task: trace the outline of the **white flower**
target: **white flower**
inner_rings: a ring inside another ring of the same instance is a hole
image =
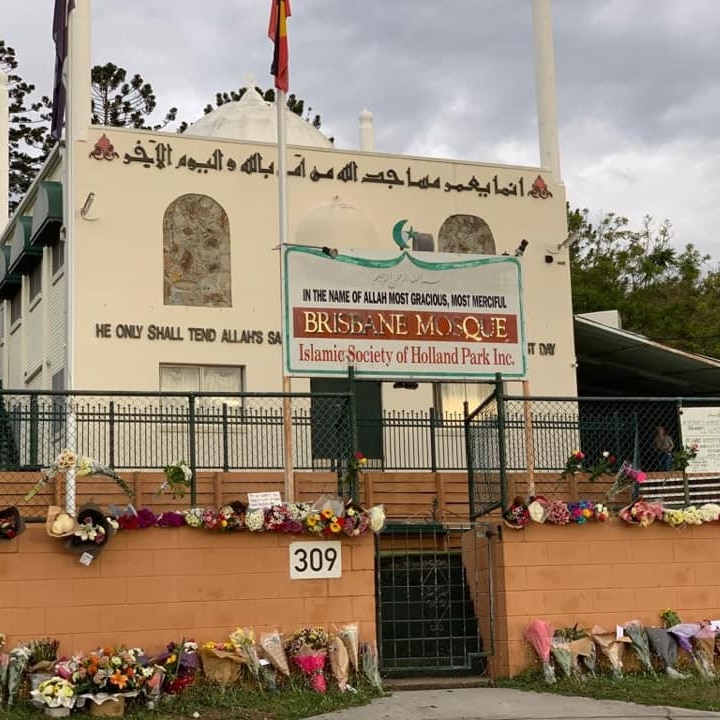
[[[604,459],[608,458],[610,454],[609,451],[603,451],[602,456]]]
[[[370,529],[376,533],[380,532],[384,526],[385,522],[385,512],[383,506],[374,506],[367,511],[368,515]]]
[[[245,519],[245,524],[248,530],[257,532],[263,530],[264,526],[264,510],[261,508],[253,508],[247,511]]]
[[[702,518],[703,522],[712,522],[717,521],[720,517],[720,505],[713,503],[706,503],[699,508],[699,511]]]

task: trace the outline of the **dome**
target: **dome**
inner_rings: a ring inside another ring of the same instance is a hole
[[[277,121],[275,104],[265,101],[256,90],[253,83],[247,82],[245,93],[240,100],[223,104],[198,120],[187,129],[186,135],[238,140],[263,142],[273,144],[277,144]],[[286,109],[286,136],[288,145],[327,148],[333,147],[329,139],[310,123]]]
[[[294,243],[302,245],[337,247],[349,249],[364,249],[377,247],[377,235],[373,225],[361,210],[343,201],[339,196],[335,196],[331,203],[316,208],[307,213],[299,222],[295,235]]]

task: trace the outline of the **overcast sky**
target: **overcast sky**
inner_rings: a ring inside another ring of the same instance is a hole
[[[720,0],[553,0],[553,12],[562,173],[570,205],[625,214],[638,226],[644,214],[673,221],[677,245],[692,242],[720,261],[716,230],[720,225]],[[365,106],[374,112],[377,151],[528,165],[538,165],[538,151],[530,0],[292,0],[293,17],[288,21],[291,89],[322,115],[324,132],[335,137],[338,148],[358,147],[357,115]],[[266,35],[270,0],[93,0],[93,63],[113,62],[153,83],[162,111],[177,105],[180,118],[192,122],[217,92],[240,87],[249,72],[262,87],[270,86],[271,44]],[[51,31],[53,0],[0,0],[0,37],[17,50],[22,76],[44,93],[51,93],[53,69]]]

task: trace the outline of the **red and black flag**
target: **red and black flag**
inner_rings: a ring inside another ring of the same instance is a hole
[[[271,12],[268,32],[269,38],[274,42],[274,55],[270,73],[275,76],[275,87],[284,92],[288,92],[289,86],[289,65],[287,31],[287,18],[291,16],[290,0],[272,0]]]

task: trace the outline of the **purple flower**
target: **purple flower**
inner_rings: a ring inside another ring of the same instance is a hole
[[[179,527],[186,524],[185,519],[183,514],[175,511],[168,511],[161,514],[157,519],[155,524],[159,527]]]
[[[145,528],[155,526],[157,519],[154,513],[150,509],[146,508],[142,508],[137,511],[138,525],[139,528]]]

